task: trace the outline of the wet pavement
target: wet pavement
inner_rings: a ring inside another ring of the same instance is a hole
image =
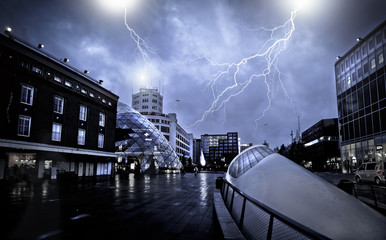
[[[224,175],[220,173],[200,173],[196,176],[192,173],[184,174],[168,174],[135,176],[131,174],[123,180],[117,176],[113,179],[95,182],[66,184],[60,184],[55,181],[46,180],[39,183],[33,183],[23,182],[11,184],[2,183],[0,192],[1,196],[0,204],[3,223],[0,238],[5,239],[217,239],[221,237],[213,210],[213,194],[216,178]]]

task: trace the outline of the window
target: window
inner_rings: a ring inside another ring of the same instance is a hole
[[[362,54],[363,56],[367,54],[367,48],[364,44],[364,46],[362,46]]]
[[[370,63],[371,69],[374,69],[376,67],[376,63],[375,58],[371,60]]]
[[[82,88],[81,91],[81,93],[86,94],[88,93],[86,89]]]
[[[104,127],[105,125],[105,114],[103,113],[99,113],[99,126],[100,126]]]
[[[102,103],[106,103],[106,101],[103,97],[102,99]]]
[[[376,37],[376,43],[378,44],[382,43],[382,35],[380,32]]]
[[[33,103],[33,98],[34,88],[30,86],[24,85],[22,85],[21,94],[21,103],[27,104],[30,105],[34,104]]]
[[[360,51],[358,51],[360,50],[356,51],[356,59],[359,60],[360,58]]]
[[[149,102],[149,99],[147,97],[146,99],[142,99],[142,102]]]
[[[104,144],[104,135],[102,134],[98,134],[98,148],[103,148]]]
[[[61,141],[61,135],[62,129],[62,125],[57,123],[53,123],[52,128],[52,141]]]
[[[153,110],[157,110],[157,106],[152,106],[152,108]]]
[[[78,145],[85,145],[85,140],[86,130],[82,129],[79,129],[78,132]]]
[[[41,69],[35,66],[32,66],[32,71],[36,73],[41,75],[42,73]]]
[[[61,83],[63,82],[61,81],[63,81],[61,77],[55,75],[54,77],[54,81]]]
[[[152,99],[153,104],[154,103],[157,103],[157,100],[156,99]]]
[[[72,87],[72,83],[69,81],[65,81],[65,86],[70,87]]]
[[[53,111],[56,113],[61,114],[63,114],[63,110],[64,100],[63,98],[58,96],[54,96],[54,107]]]
[[[384,58],[383,53],[382,53],[378,55],[378,64],[380,64],[384,62]]]
[[[148,106],[147,105],[143,105],[142,108],[143,109],[148,109]]]
[[[369,69],[369,65],[370,64],[366,63],[364,65],[364,73],[368,73]]]
[[[370,51],[372,49],[374,49],[374,41],[372,38],[369,42],[369,47]]]
[[[83,105],[80,105],[79,120],[86,121],[87,119],[87,107]]]
[[[29,137],[30,133],[31,121],[31,117],[25,116],[19,116],[18,127],[18,135],[20,136],[24,136]]]
[[[94,98],[95,96],[91,91],[89,94],[90,97]]]

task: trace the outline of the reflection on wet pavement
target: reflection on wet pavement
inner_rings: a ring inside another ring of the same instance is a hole
[[[213,239],[218,237],[213,216],[213,201],[212,194],[215,187],[215,179],[224,174],[206,173],[201,173],[196,176],[190,172],[185,174],[169,174],[136,176],[131,174],[123,180],[117,176],[113,179],[97,182],[90,182],[67,185],[61,185],[53,181],[46,180],[39,183],[27,183],[3,184],[1,190],[1,203],[1,212],[7,221],[1,239],[66,239],[99,238],[112,239],[142,239],[146,238],[157,239]]]

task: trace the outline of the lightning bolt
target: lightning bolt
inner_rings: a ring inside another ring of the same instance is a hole
[[[127,21],[127,7],[124,7],[124,23],[126,27],[130,34],[131,39],[135,42],[136,46],[136,50],[138,50],[142,58],[142,60],[144,64],[144,68],[145,72],[150,66],[152,66],[151,60],[151,56],[153,56],[159,59],[159,57],[155,51],[148,46],[145,40],[138,35],[134,29],[130,27]]]
[[[276,83],[279,85],[288,99],[290,99],[291,104],[294,105],[293,101],[289,96],[280,77],[280,72],[277,66],[280,53],[286,49],[286,43],[291,37],[295,29],[294,21],[296,14],[300,7],[297,7],[292,11],[289,19],[282,25],[271,29],[263,28],[256,29],[258,31],[262,30],[270,33],[270,38],[265,42],[257,53],[247,57],[243,58],[237,62],[231,63],[217,63],[205,56],[198,57],[197,59],[205,59],[211,66],[223,68],[210,77],[210,81],[207,86],[211,88],[213,99],[211,106],[202,114],[201,119],[197,120],[192,126],[196,126],[205,120],[211,114],[218,111],[228,103],[232,98],[237,96],[243,92],[252,82],[258,79],[263,79],[267,89],[266,97],[268,101],[267,105],[260,115],[255,119],[256,127],[258,121],[263,118],[271,106],[273,93],[272,89]],[[230,83],[221,91],[219,91],[220,85],[230,81]],[[249,69],[254,69],[251,73],[245,74]]]

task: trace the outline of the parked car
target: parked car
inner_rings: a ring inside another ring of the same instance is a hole
[[[385,162],[366,162],[361,165],[358,169],[355,174],[355,178],[357,183],[364,182],[374,182],[378,185],[386,182],[385,175]]]

